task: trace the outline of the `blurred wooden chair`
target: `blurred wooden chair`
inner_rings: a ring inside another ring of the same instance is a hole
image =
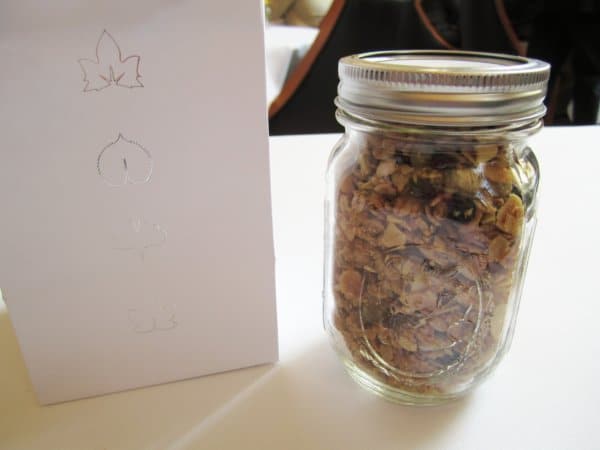
[[[502,18],[503,2],[499,0],[463,0],[455,3],[457,7],[456,26],[461,30],[456,42],[449,41],[437,27],[434,14],[442,5],[442,0],[334,0],[331,7],[321,23],[317,37],[308,51],[289,76],[278,96],[272,102],[269,109],[270,135],[342,132],[342,127],[336,122],[334,100],[337,91],[338,77],[337,65],[340,58],[350,54],[377,50],[428,49],[462,48],[472,50],[518,53],[522,52],[506,17]]]

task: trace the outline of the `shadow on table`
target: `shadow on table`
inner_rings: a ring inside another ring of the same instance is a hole
[[[29,381],[27,370],[24,364],[16,338],[8,314],[2,307],[2,299],[0,298],[0,397],[0,417],[8,417],[3,413],[9,413],[3,409],[10,405],[16,407],[24,405],[24,400],[28,403],[35,400],[33,389]]]
[[[8,315],[0,302],[0,449],[20,450],[45,449],[84,450],[162,450],[197,423],[207,417],[262,377],[274,370],[274,365],[265,365],[177,382],[42,407],[38,404]]]
[[[114,450],[176,450],[237,448],[252,449],[372,449],[405,449],[440,448],[440,442],[448,442],[469,405],[468,398],[445,406],[424,408],[404,407],[387,402],[359,388],[344,372],[341,364],[324,338],[306,346],[306,350],[275,365],[267,365],[184,381],[43,407],[37,405],[8,315],[0,309],[0,448],[14,450],[40,448],[91,450],[109,449]]]
[[[405,407],[391,403],[363,390],[347,376],[333,351],[323,339],[299,356],[280,363],[277,367],[230,401],[166,449],[174,450],[242,448],[249,449],[358,449],[401,449],[440,448],[441,442],[448,442],[469,405],[468,398],[438,407]]]

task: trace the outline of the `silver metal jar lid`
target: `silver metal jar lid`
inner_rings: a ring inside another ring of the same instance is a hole
[[[487,126],[534,120],[544,116],[546,109],[543,103],[546,92],[550,69],[549,64],[538,60],[509,55],[460,51],[388,51],[365,53],[342,58],[339,63],[339,82],[336,104],[344,113],[366,120],[442,126]]]

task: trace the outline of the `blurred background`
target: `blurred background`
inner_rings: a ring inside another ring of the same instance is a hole
[[[579,125],[600,123],[600,0],[533,0],[529,1],[517,0],[265,0],[267,19],[266,35],[267,67],[267,98],[269,105],[270,135],[342,132],[335,119],[333,102],[337,87],[337,61],[344,55],[375,50],[404,49],[457,49],[507,53],[545,60],[553,66],[546,101],[547,108],[546,125]]]

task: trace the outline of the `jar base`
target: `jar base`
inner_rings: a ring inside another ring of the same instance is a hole
[[[391,387],[375,379],[351,361],[344,359],[344,365],[345,369],[352,379],[365,389],[387,400],[398,404],[410,406],[431,406],[442,405],[453,401],[463,397],[466,393],[428,395],[411,392],[396,388]]]

